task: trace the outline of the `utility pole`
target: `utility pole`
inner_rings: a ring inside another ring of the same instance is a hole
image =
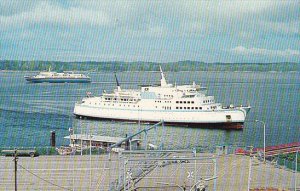
[[[13,161],[14,159],[15,169],[15,191],[17,191],[17,159],[18,161],[17,153],[17,149],[15,149],[14,152],[14,157]]]
[[[297,190],[297,177],[298,169],[297,171],[298,167],[297,169],[298,158],[298,154],[299,150],[296,152],[295,165],[294,180],[294,185],[295,191]]]

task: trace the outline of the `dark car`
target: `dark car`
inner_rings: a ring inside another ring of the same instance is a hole
[[[17,156],[20,157],[35,157],[39,156],[38,152],[36,150],[32,149],[27,149],[29,150],[17,150]],[[3,150],[1,151],[2,155],[7,156],[14,156],[15,154],[15,150]]]

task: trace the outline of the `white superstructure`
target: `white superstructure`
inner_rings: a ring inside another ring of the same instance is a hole
[[[160,67],[161,75],[160,86],[142,86],[140,90],[123,89],[122,90],[117,80],[117,88],[111,93],[104,93],[99,97],[93,97],[89,95],[85,98],[75,104],[74,113],[76,116],[80,116],[94,118],[109,119],[127,121],[137,121],[154,123],[163,120],[165,124],[182,124],[190,126],[201,127],[233,128],[238,129],[242,128],[247,114],[250,109],[250,106],[243,107],[245,106],[233,107],[235,106],[223,107],[220,103],[216,103],[213,96],[206,96],[206,88],[201,87],[194,82],[190,85],[176,85],[168,84]]]

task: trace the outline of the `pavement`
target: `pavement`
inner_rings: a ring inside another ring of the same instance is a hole
[[[205,184],[207,190],[241,191],[248,190],[249,179],[250,181],[250,188],[260,188],[269,187],[278,188],[284,190],[294,190],[295,180],[298,188],[300,188],[300,173],[295,173],[291,170],[269,163],[263,163],[255,159],[251,159],[247,156],[233,155],[229,155],[213,156],[214,161],[206,154],[199,155],[194,159],[185,154],[180,156],[172,154],[166,156],[162,159],[148,157],[134,156],[130,158],[123,158],[116,154],[111,154],[110,157],[106,155],[45,156],[33,157],[19,157],[17,165],[17,190],[79,190],[110,190],[111,186],[113,182],[117,184],[116,179],[120,179],[119,185],[125,186],[127,190],[190,190],[193,185]],[[13,157],[8,157],[0,156],[0,190],[15,190],[15,174]],[[206,181],[200,179],[211,179]],[[182,158],[188,158],[183,161]]]

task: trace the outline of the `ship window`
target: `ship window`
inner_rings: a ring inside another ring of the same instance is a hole
[[[179,108],[182,109],[182,107]]]
[[[187,107],[187,109],[190,109],[190,107]]]
[[[185,104],[186,104],[186,101],[182,102]]]
[[[198,109],[198,107],[195,107],[195,109]]]
[[[231,119],[231,115],[226,115],[226,119]]]
[[[176,101],[176,103],[179,103],[179,101]]]
[[[194,104],[194,101],[191,101],[192,104]]]
[[[188,104],[190,104],[190,101],[187,101]]]
[[[191,107],[191,109],[194,109],[194,107]]]
[[[178,109],[178,107],[175,108]]]
[[[182,104],[182,101],[180,101],[180,104]]]
[[[202,110],[202,107],[199,107],[200,110]]]
[[[183,108],[186,109],[186,107]]]

